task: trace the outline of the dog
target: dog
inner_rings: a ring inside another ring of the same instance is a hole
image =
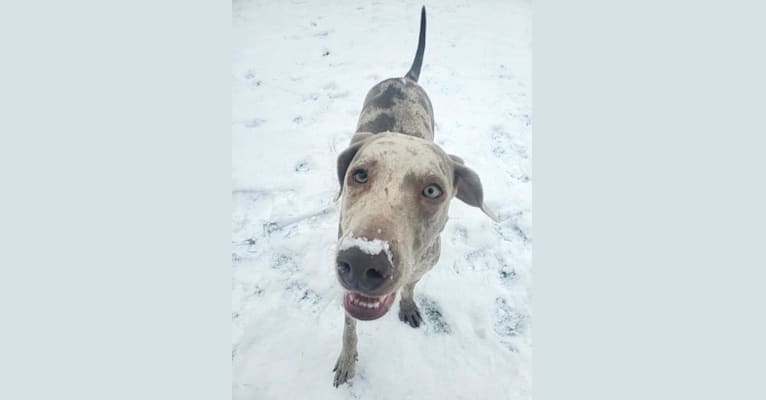
[[[338,387],[354,376],[357,357],[356,320],[375,320],[386,314],[400,291],[399,319],[416,329],[424,321],[413,298],[414,285],[438,262],[440,251],[440,235],[446,225],[450,200],[455,197],[470,205],[480,209],[493,220],[498,220],[483,202],[483,189],[479,176],[465,164],[461,158],[447,153],[434,143],[434,118],[430,98],[418,83],[425,47],[426,15],[424,6],[421,10],[419,38],[415,59],[405,77],[387,79],[375,85],[366,96],[356,129],[349,145],[337,158],[337,171],[340,187],[341,206],[336,257],[336,276],[344,290],[343,303],[345,314],[342,349],[334,368],[334,386]]]

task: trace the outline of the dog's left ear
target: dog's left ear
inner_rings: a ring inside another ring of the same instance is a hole
[[[483,201],[483,188],[479,176],[472,170],[464,165],[464,161],[460,157],[453,155],[449,155],[453,162],[454,172],[454,180],[456,188],[456,192],[455,196],[462,201],[469,205],[480,208],[485,214],[495,222],[500,222],[495,215],[486,205]]]

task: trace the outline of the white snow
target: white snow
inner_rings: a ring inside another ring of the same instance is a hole
[[[370,240],[363,237],[355,237],[352,232],[350,232],[341,238],[340,243],[338,247],[338,251],[342,251],[354,247],[359,249],[366,254],[371,255],[377,255],[384,251],[390,264],[393,265],[393,258],[390,250],[390,246],[388,242],[380,239],[374,239]]]
[[[332,370],[340,350],[343,324],[342,289],[336,280],[334,268],[338,220],[336,158],[351,139],[366,91],[382,79],[404,75],[411,65],[416,47],[421,2],[409,1],[233,1],[232,84],[232,381],[234,399],[528,399],[531,395],[531,350],[529,296],[531,264],[531,4],[522,0],[478,1],[447,0],[427,2],[427,42],[420,83],[432,99],[436,123],[436,141],[446,152],[460,156],[482,179],[486,202],[501,221],[493,224],[481,211],[454,199],[442,238],[441,260],[415,287],[415,297],[426,323],[416,330],[397,320],[398,303],[380,320],[357,323],[359,359],[352,383],[334,389]]]

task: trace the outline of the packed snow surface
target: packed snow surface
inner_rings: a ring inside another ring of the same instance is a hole
[[[482,179],[486,204],[501,220],[495,224],[479,210],[454,199],[449,209],[450,218],[443,232],[441,259],[415,288],[415,298],[425,322],[416,330],[398,320],[398,303],[381,319],[357,323],[359,358],[354,379],[337,389],[332,386],[333,368],[341,348],[343,322],[342,289],[336,279],[334,269],[338,222],[336,158],[352,137],[366,91],[382,79],[403,76],[410,67],[416,49],[421,1],[244,1],[234,0],[232,50],[232,381],[234,399],[389,399],[529,399],[531,395],[531,350],[529,294],[531,276],[531,3],[517,0],[427,2],[427,43],[419,82],[432,100],[436,124],[435,140],[446,152],[460,156]]]

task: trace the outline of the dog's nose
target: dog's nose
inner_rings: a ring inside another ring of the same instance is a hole
[[[342,284],[346,289],[355,290],[359,290],[365,292],[373,292],[381,287],[393,274],[393,267],[386,252],[381,252],[377,254],[368,254],[356,247],[351,247],[338,253],[336,261],[338,275]]]

